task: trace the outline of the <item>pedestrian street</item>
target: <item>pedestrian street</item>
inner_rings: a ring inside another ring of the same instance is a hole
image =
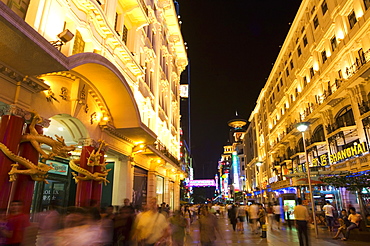
[[[260,238],[261,234],[252,234],[247,222],[244,223],[245,233],[235,232],[233,231],[232,226],[227,218],[218,218],[218,224],[221,234],[221,235],[217,233],[217,239],[214,246],[258,245],[285,246],[295,246],[299,245],[298,235],[296,230],[294,227],[291,229],[284,227],[281,230],[267,231],[267,238]],[[369,245],[369,242],[349,240],[347,241],[336,240],[332,239],[333,235],[326,229],[319,228],[319,238],[315,239],[315,234],[313,229],[310,230],[310,246],[332,246],[337,245],[344,246],[348,245],[355,246],[362,246]],[[186,236],[185,246],[201,246],[199,232],[199,225],[197,220],[191,223],[190,234]]]

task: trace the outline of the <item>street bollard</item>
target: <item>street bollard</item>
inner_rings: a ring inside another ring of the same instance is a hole
[[[262,233],[261,238],[266,238],[267,236],[267,226],[268,225],[264,224],[262,226]]]

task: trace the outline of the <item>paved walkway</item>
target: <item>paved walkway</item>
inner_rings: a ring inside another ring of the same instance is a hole
[[[287,229],[284,226],[281,230],[267,231],[267,238],[261,238],[259,234],[258,235],[252,234],[247,222],[244,223],[245,233],[234,232],[228,219],[224,218],[218,218],[218,224],[222,235],[218,235],[215,245],[217,246],[256,245],[267,246],[265,245],[274,246],[297,246],[299,243],[297,232],[295,228]],[[347,241],[335,240],[331,238],[335,235],[324,229],[319,229],[319,238],[315,239],[314,230],[310,230],[310,242],[311,246],[332,246],[336,245],[347,246],[370,246],[370,237],[368,242],[350,240]],[[190,234],[186,236],[186,246],[200,246],[199,227],[198,221],[194,221],[191,226]]]

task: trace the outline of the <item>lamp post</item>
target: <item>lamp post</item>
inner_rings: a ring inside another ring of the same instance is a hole
[[[305,137],[304,133],[308,128],[310,123],[308,122],[301,122],[296,125],[297,130],[301,132],[302,133],[302,137],[305,155],[306,163],[306,168],[307,172],[309,189],[311,206],[313,214],[313,218],[315,233],[316,238],[318,238],[318,231],[315,213],[315,206],[313,198],[313,193],[311,181],[311,176],[306,147],[305,141]]]
[[[256,175],[256,178],[260,191],[261,198],[260,203],[262,203],[262,198],[263,200],[262,195],[262,189],[260,179],[260,174],[261,176],[260,171],[259,169],[258,177],[258,180],[257,177]],[[257,166],[258,167],[260,168],[261,167],[263,163],[261,161],[257,161],[259,162],[256,162],[256,174],[257,176]]]

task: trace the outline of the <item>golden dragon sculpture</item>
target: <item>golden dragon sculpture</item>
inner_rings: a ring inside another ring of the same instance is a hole
[[[100,164],[101,155],[100,150],[106,145],[103,140],[99,140],[99,148],[92,151],[87,161],[87,165],[90,166],[100,166],[101,168],[101,172],[96,172],[92,173],[84,168],[80,167],[80,160],[70,160],[69,165],[71,169],[75,171],[75,172],[71,172],[74,177],[76,183],[78,183],[80,179],[81,180],[92,180],[97,181],[100,183],[104,182],[105,185],[110,182],[106,179],[108,174],[111,169],[106,169],[105,159],[102,164],[101,162]],[[86,176],[79,176],[78,174],[74,173],[77,172]]]
[[[12,182],[16,180],[16,176],[17,174],[21,174],[30,175],[33,180],[38,181],[42,181],[46,183],[48,183],[46,179],[47,177],[47,172],[53,168],[45,164],[39,162],[38,165],[36,165],[27,159],[23,157],[16,155],[11,151],[2,143],[0,143],[0,148],[5,155],[10,159],[13,161],[18,163],[11,164],[12,168],[8,174],[9,174],[9,181]],[[20,164],[28,169],[20,170],[18,169],[19,164]]]
[[[68,157],[68,152],[74,150],[75,148],[73,145],[67,146],[64,141],[63,137],[56,136],[57,140],[45,135],[39,134],[35,128],[36,124],[41,122],[42,118],[37,114],[35,113],[31,123],[29,127],[30,133],[24,134],[21,138],[21,142],[30,142],[32,145],[40,154],[44,159],[51,159],[56,156]],[[12,167],[9,173],[8,172],[10,178],[9,181],[12,182],[16,180],[18,174],[30,175],[33,180],[38,181],[42,181],[48,183],[46,179],[47,177],[46,173],[53,168],[45,164],[39,162],[35,164],[23,157],[17,155],[10,151],[7,146],[0,142],[0,150],[10,159],[17,163],[11,164]],[[51,147],[51,151],[49,155],[41,149],[41,144],[45,144]],[[27,169],[18,170],[19,164],[25,167]]]

